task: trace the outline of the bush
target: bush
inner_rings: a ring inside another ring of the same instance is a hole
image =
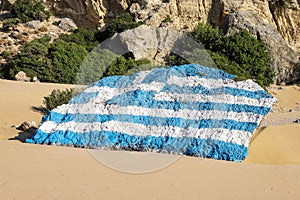
[[[123,31],[135,28],[143,24],[143,22],[135,22],[134,19],[129,12],[126,12],[124,13],[115,19],[108,25],[106,30],[109,34],[110,35],[114,35],[112,34],[123,32]]]
[[[49,96],[44,97],[43,103],[48,111],[50,111],[59,106],[65,104],[67,104],[69,100],[80,92],[80,91],[73,89],[67,89],[62,91],[60,90],[53,90]]]
[[[36,76],[43,82],[66,83],[70,84],[74,83],[77,72],[86,55],[87,55],[89,50],[95,47],[98,43],[95,37],[95,33],[96,31],[80,29],[69,35],[62,35],[52,43],[50,43],[50,37],[46,36],[23,45],[18,54],[8,61],[8,64],[0,71],[6,79],[13,79],[16,73],[20,71],[26,72],[27,76],[32,78]]]
[[[99,43],[96,36],[98,33],[99,32],[95,29],[88,29],[80,28],[73,31],[72,34],[64,34],[60,35],[60,39],[67,42],[76,43],[76,44],[84,47],[88,51],[90,51],[96,47]]]
[[[85,59],[82,64],[77,74],[76,81],[77,84],[86,85],[90,84],[102,78],[107,68],[113,61],[117,59],[118,56],[112,52],[106,49],[97,48],[92,51],[89,54]]]
[[[268,86],[273,82],[274,74],[270,68],[271,64],[271,60],[266,47],[262,42],[260,42],[247,31],[242,31],[228,38],[228,42],[226,43],[225,54],[229,59],[237,63],[244,71],[249,73],[252,79],[258,83],[263,86]]]
[[[5,59],[9,58],[10,55],[9,52],[5,51],[3,51],[0,55]]]
[[[9,31],[10,29],[19,23],[20,23],[20,20],[17,18],[7,18],[9,19],[5,19],[3,22],[2,30],[5,32]]]
[[[136,61],[132,58],[126,58],[122,56],[120,56],[110,64],[103,75],[103,77],[117,75],[128,75],[127,72],[142,65],[149,64],[152,62],[146,59],[141,59]]]
[[[215,28],[209,25],[205,25],[200,23],[190,34],[197,42],[202,44],[210,55],[214,62],[217,68],[225,71],[229,73],[237,75],[239,80],[248,79],[252,79],[262,86],[264,87],[269,85],[273,82],[274,74],[270,68],[271,64],[271,60],[266,47],[263,43],[259,41],[247,31],[241,31],[230,37],[226,37],[222,31],[218,28]],[[191,62],[201,64],[205,66],[212,67],[210,60],[204,54],[200,56],[202,49],[196,49],[188,55],[189,61],[186,60],[174,54],[170,54],[167,58],[167,62],[171,65],[187,64]]]
[[[50,15],[50,12],[45,10],[45,5],[43,1],[39,0],[17,0],[14,4],[11,11],[11,15],[13,18],[17,18],[21,20],[22,23],[25,23],[34,20],[38,20],[43,21],[49,19]]]
[[[85,48],[85,47],[72,42],[69,42],[59,39],[54,42],[54,44],[50,46],[49,52],[49,56],[52,62],[51,73],[52,71],[53,79],[49,79],[45,81],[49,82],[64,83],[68,84],[72,84],[74,83],[77,72],[80,67],[81,64],[85,57],[87,56],[88,52]]]
[[[48,52],[50,37],[47,36],[28,43],[21,47],[21,52],[12,58],[8,63],[4,70],[5,70],[4,77],[9,79],[13,79],[16,73],[20,71],[24,71],[27,75],[27,76],[32,78],[37,75],[41,81],[46,81],[49,79],[45,77],[51,76],[51,71],[49,71],[51,64],[51,60],[48,59]]]

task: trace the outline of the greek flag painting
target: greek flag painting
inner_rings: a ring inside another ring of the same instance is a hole
[[[165,68],[156,68],[152,70],[140,72],[130,76],[113,76],[104,78],[90,85],[82,92],[70,100],[68,104],[62,105],[51,111],[48,115],[44,116],[38,129],[31,139],[27,139],[26,143],[43,144],[49,144],[100,149],[159,152],[233,161],[241,161],[245,159],[248,153],[248,147],[253,133],[261,121],[269,112],[276,100],[257,84],[251,80],[239,81],[234,80],[235,76],[216,69],[204,67],[196,64],[190,64]]]

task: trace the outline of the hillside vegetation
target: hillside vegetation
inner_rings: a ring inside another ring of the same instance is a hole
[[[1,54],[3,58],[7,58],[7,64],[1,68],[1,77],[8,79],[14,79],[14,76],[20,71],[24,71],[30,78],[37,77],[43,82],[65,83],[72,84],[75,82],[85,84],[86,80],[95,81],[105,76],[120,75],[126,74],[131,70],[143,64],[150,64],[150,61],[146,59],[136,61],[133,56],[129,54],[117,58],[113,53],[106,50],[101,52],[101,56],[112,59],[108,67],[102,63],[88,63],[91,61],[85,59],[89,53],[100,43],[114,34],[126,30],[134,28],[142,24],[141,22],[135,22],[130,13],[126,12],[114,20],[106,27],[106,31],[80,28],[71,32],[70,34],[63,34],[58,38],[53,41],[47,36],[30,42],[22,46],[19,53],[12,57],[3,52]],[[215,63],[217,68],[221,69],[229,73],[237,75],[237,80],[246,79],[252,79],[264,87],[267,86],[273,82],[274,74],[270,68],[271,64],[271,60],[266,47],[262,42],[258,40],[245,30],[228,37],[219,29],[206,24],[200,23],[189,35],[195,40],[203,45],[208,52]],[[12,13],[11,23],[26,22],[33,19],[44,20],[49,18],[49,14],[45,9],[44,4],[38,0],[18,0],[13,8]],[[190,63],[176,55],[172,54],[166,58],[167,65],[176,65]],[[88,69],[80,69],[84,61],[84,64],[103,65],[103,69],[96,71],[91,71]],[[200,53],[195,50],[192,54]],[[192,62],[197,63],[197,59]]]

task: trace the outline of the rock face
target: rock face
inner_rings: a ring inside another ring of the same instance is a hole
[[[269,111],[276,100],[266,92],[257,84],[250,80],[239,82],[231,80],[235,77],[222,71],[196,65],[184,65],[167,68],[157,68],[150,71],[145,71],[129,76],[117,76],[107,77],[92,84],[80,94],[69,101],[69,103],[58,107],[44,117],[39,128],[33,137],[25,142],[40,144],[53,144],[91,148],[138,151],[154,151],[217,159],[221,160],[238,161],[244,160],[247,155],[249,145],[253,132],[257,127],[262,119]]]
[[[80,0],[76,1],[68,0],[50,0],[46,2],[54,15],[61,17],[71,17],[78,25],[88,27],[101,27],[127,9],[134,15],[137,21],[143,21],[148,25],[154,27],[165,27],[177,30],[191,30],[200,22],[207,22],[219,26],[225,30],[229,35],[243,29],[247,29],[254,35],[266,43],[269,48],[274,63],[273,68],[277,75],[276,79],[278,83],[283,82],[291,82],[294,72],[297,71],[295,65],[299,62],[300,52],[300,12],[299,1],[293,0],[292,6],[296,9],[283,9],[276,7],[272,1],[264,0],[209,0],[205,1],[193,0],[97,0]]]
[[[195,0],[75,0],[49,0],[45,2],[54,16],[61,18],[70,18],[79,26],[91,28],[103,28],[106,24],[126,10],[130,11],[134,16],[137,21],[143,21],[148,25],[154,27],[164,27],[177,30],[191,30],[200,22],[207,22],[219,26],[225,30],[228,35],[232,34],[245,28],[268,45],[274,63],[272,67],[276,73],[276,81],[279,83],[284,82],[291,83],[298,69],[297,65],[300,55],[300,4],[299,0],[294,0],[286,7],[293,7],[293,9],[283,8],[276,6],[277,1],[261,0],[207,0],[203,1]],[[1,6],[2,10],[10,10],[15,0],[3,0]]]
[[[129,52],[133,53],[135,59],[139,59],[146,58],[157,64],[162,63],[166,55],[171,52],[176,42],[183,36],[183,32],[172,30],[165,28],[159,28],[151,27],[146,25],[142,25],[134,29],[126,31],[125,32],[116,34],[111,38],[104,43],[103,47],[108,49],[118,54],[118,55],[122,55]]]
[[[71,0],[50,0],[46,2],[50,10],[55,16],[60,17],[67,17],[72,19],[77,25],[90,28],[94,28],[103,27],[108,19],[119,15],[126,10],[128,6],[126,1],[122,0],[75,0],[77,1]]]

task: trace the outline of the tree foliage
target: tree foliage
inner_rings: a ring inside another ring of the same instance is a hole
[[[227,37],[219,28],[215,28],[210,25],[200,23],[190,34],[190,36],[203,46],[210,55],[214,62],[216,67],[229,73],[237,75],[239,79],[252,79],[262,86],[268,86],[273,82],[274,74],[271,69],[271,60],[266,47],[261,41],[259,41],[246,30],[237,33],[232,36]],[[186,64],[193,62],[212,67],[210,62],[206,61],[207,57],[204,57],[198,52],[202,50],[193,50],[188,61],[172,53],[167,59],[170,65]],[[202,60],[195,60],[200,58]]]
[[[109,24],[106,29],[106,30],[109,34],[110,35],[114,35],[112,34],[123,32],[123,31],[135,28],[143,24],[143,22],[135,22],[134,19],[129,12],[125,12],[110,23]]]
[[[28,22],[34,20],[39,20],[41,21],[49,19],[50,15],[50,12],[46,10],[45,9],[45,5],[43,1],[41,0],[17,0],[14,4],[11,11],[11,17],[20,19],[22,23]]]
[[[50,111],[59,106],[65,104],[67,104],[69,100],[80,92],[81,91],[73,89],[59,90],[56,89],[52,91],[50,95],[44,97],[43,104],[44,104],[47,111]]]

